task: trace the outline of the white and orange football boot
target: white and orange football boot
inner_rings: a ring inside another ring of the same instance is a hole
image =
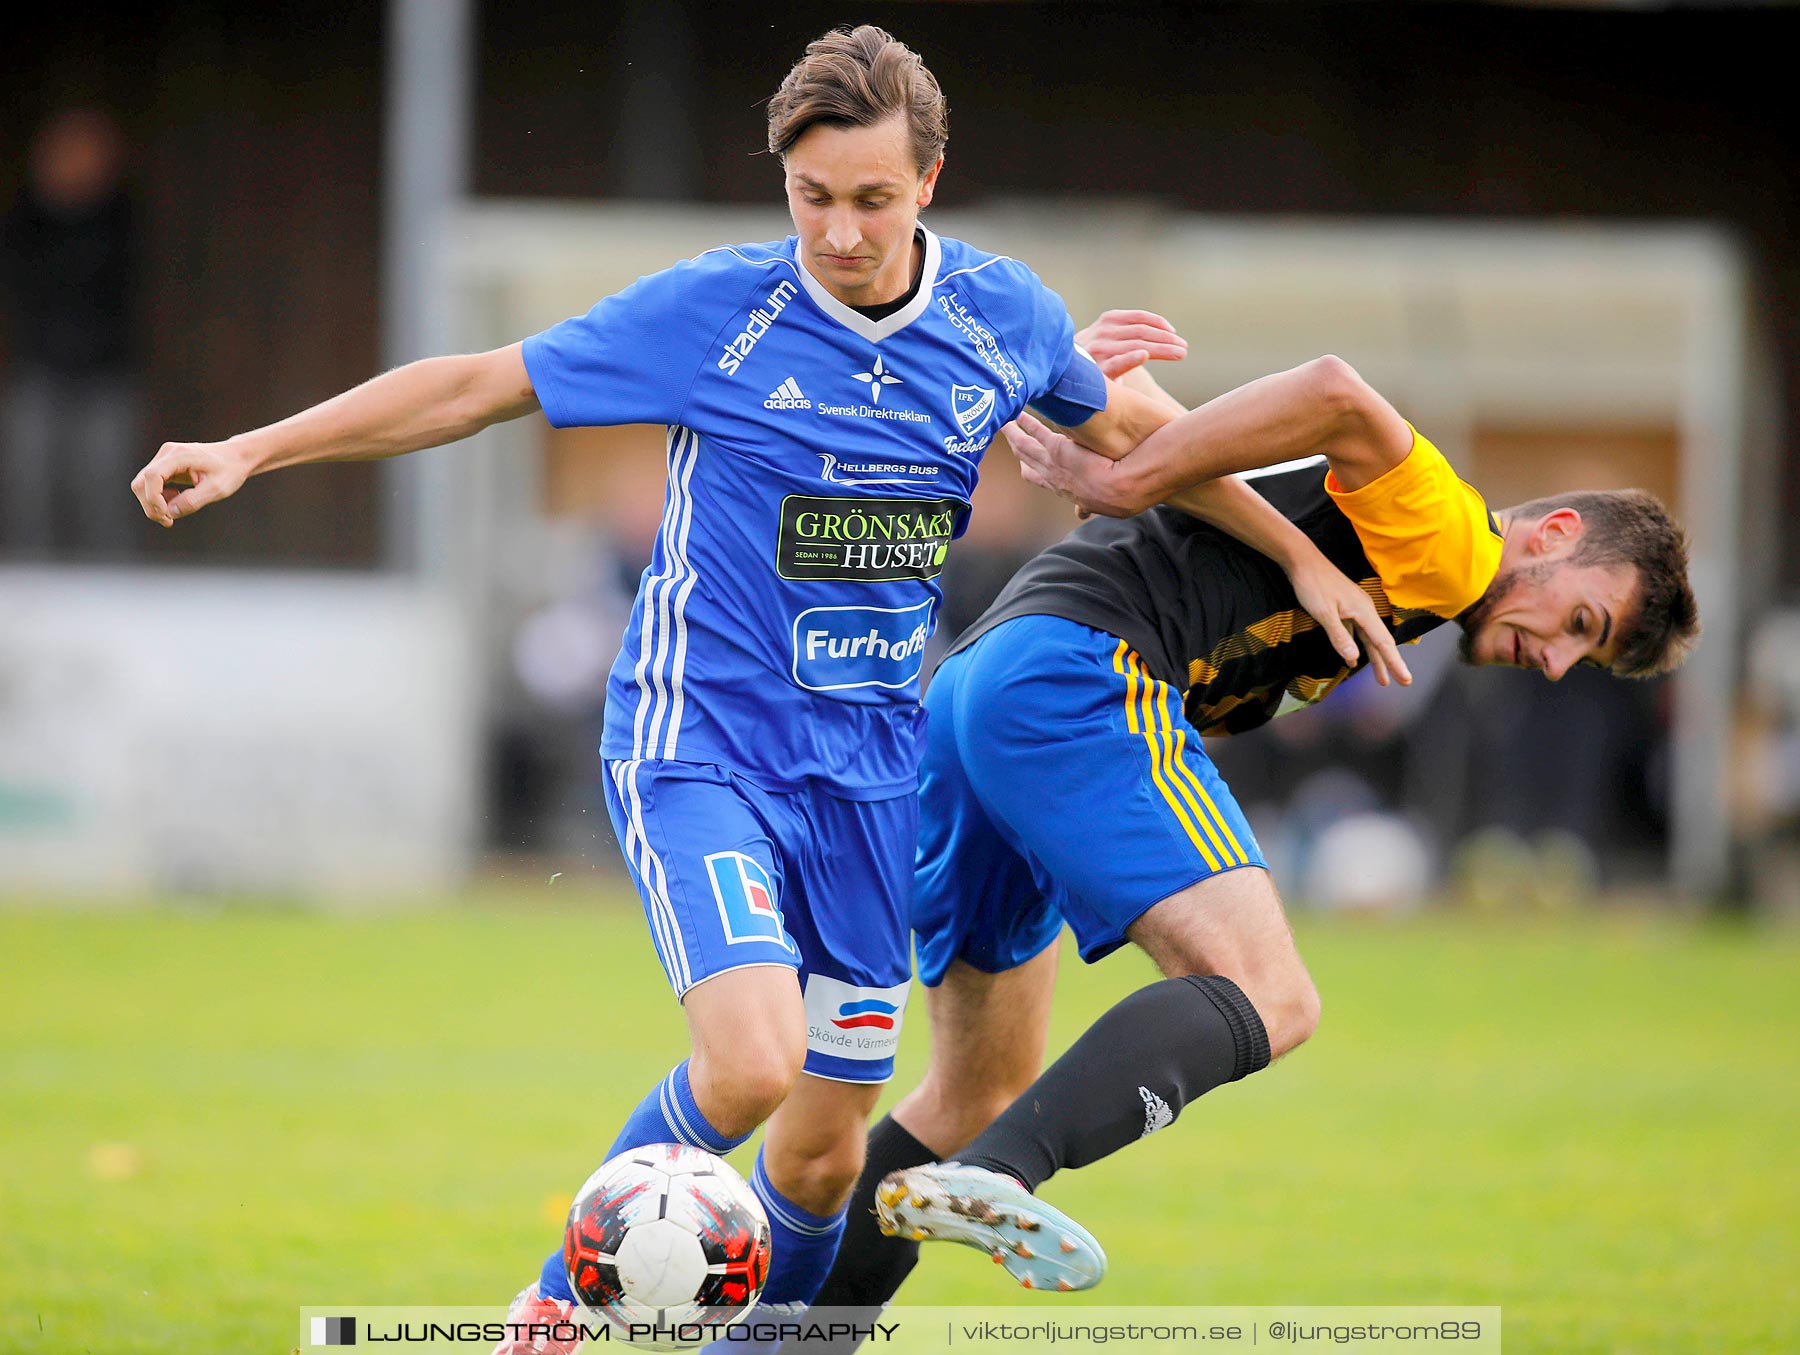
[[[515,1297],[507,1312],[508,1336],[495,1348],[494,1355],[576,1355],[582,1345],[576,1304],[542,1296],[535,1280]],[[573,1340],[567,1339],[568,1330],[559,1331],[558,1327],[574,1329]]]

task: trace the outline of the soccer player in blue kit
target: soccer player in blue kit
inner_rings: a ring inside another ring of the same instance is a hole
[[[440,445],[541,407],[554,426],[655,423],[667,426],[668,483],[662,524],[609,685],[602,748],[609,808],[661,962],[687,1016],[692,1052],[633,1111],[608,1153],[669,1141],[726,1153],[768,1124],[750,1180],[772,1221],[775,1255],[763,1302],[774,1307],[810,1301],[831,1263],[862,1162],[866,1119],[891,1071],[909,985],[908,920],[923,717],[917,692],[923,645],[934,629],[946,547],[964,529],[981,458],[998,429],[1030,405],[1098,452],[1122,456],[1171,416],[1154,401],[1109,383],[1081,349],[1063,302],[1019,262],[936,236],[917,223],[935,188],[947,132],[945,101],[919,57],[879,29],[867,26],[815,40],[769,103],[769,148],[782,159],[795,237],[713,250],[640,281],[582,314],[505,349],[410,363],[284,421],[216,443],[166,443],[132,483],[147,516],[166,525],[236,491],[250,474],[305,462],[378,458]],[[1228,478],[1203,490],[1199,512],[1287,568],[1310,605],[1387,640],[1365,595],[1250,489]],[[572,1311],[560,1250],[515,1301],[508,1320],[539,1327],[502,1351],[568,1351],[542,1329]]]

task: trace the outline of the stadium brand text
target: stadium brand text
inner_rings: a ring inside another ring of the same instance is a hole
[[[798,295],[798,288],[791,282],[784,280],[764,300],[760,306],[750,311],[743,330],[725,344],[717,365],[728,375],[735,375],[763,335],[772,327],[790,300]]]

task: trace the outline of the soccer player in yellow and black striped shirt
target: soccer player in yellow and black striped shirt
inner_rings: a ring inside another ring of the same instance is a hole
[[[1094,455],[1029,417],[1007,432],[1030,477],[1100,515],[1028,564],[952,649],[931,685],[913,921],[919,970],[931,1010],[932,1058],[925,1080],[874,1130],[860,1197],[900,1237],[957,1240],[988,1250],[1029,1288],[1087,1288],[1104,1274],[1104,1254],[1089,1233],[1031,1193],[1059,1168],[1084,1165],[1168,1124],[1197,1095],[1253,1072],[1309,1038],[1320,1004],[1249,826],[1202,748],[1199,735],[1239,733],[1327,694],[1355,668],[1306,612],[1281,568],[1181,510],[1190,487],[1216,476],[1286,464],[1251,481],[1344,574],[1360,583],[1393,638],[1408,641],[1449,620],[1460,625],[1465,660],[1537,669],[1553,681],[1579,662],[1638,677],[1668,670],[1691,648],[1697,628],[1682,533],[1653,497],[1637,492],[1575,494],[1494,513],[1435,448],[1342,361],[1329,357],[1251,383],[1188,413],[1169,400],[1172,421],[1116,463]],[[1135,941],[1168,976],[1113,1007],[1040,1079],[1058,930],[1067,921],[1087,962]],[[820,1303],[875,1305],[894,1293],[917,1248],[852,1232]],[[1103,364],[1156,339],[1156,316],[1111,314],[1083,336]],[[1168,400],[1140,369],[1125,378]]]

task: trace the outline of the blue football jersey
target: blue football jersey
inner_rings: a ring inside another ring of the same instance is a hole
[[[1104,380],[1076,345],[1065,304],[1019,262],[927,233],[918,294],[901,310],[875,321],[834,299],[796,257],[796,240],[719,248],[641,280],[591,309],[524,341],[524,361],[546,416],[555,425],[666,424],[668,480],[662,524],[608,688],[603,756],[719,763],[779,789],[817,782],[848,798],[880,799],[915,788],[922,723],[918,687],[923,648],[937,625],[940,574],[950,541],[964,531],[982,456],[999,429],[1031,402],[1062,423],[1078,423],[1105,404]]]

